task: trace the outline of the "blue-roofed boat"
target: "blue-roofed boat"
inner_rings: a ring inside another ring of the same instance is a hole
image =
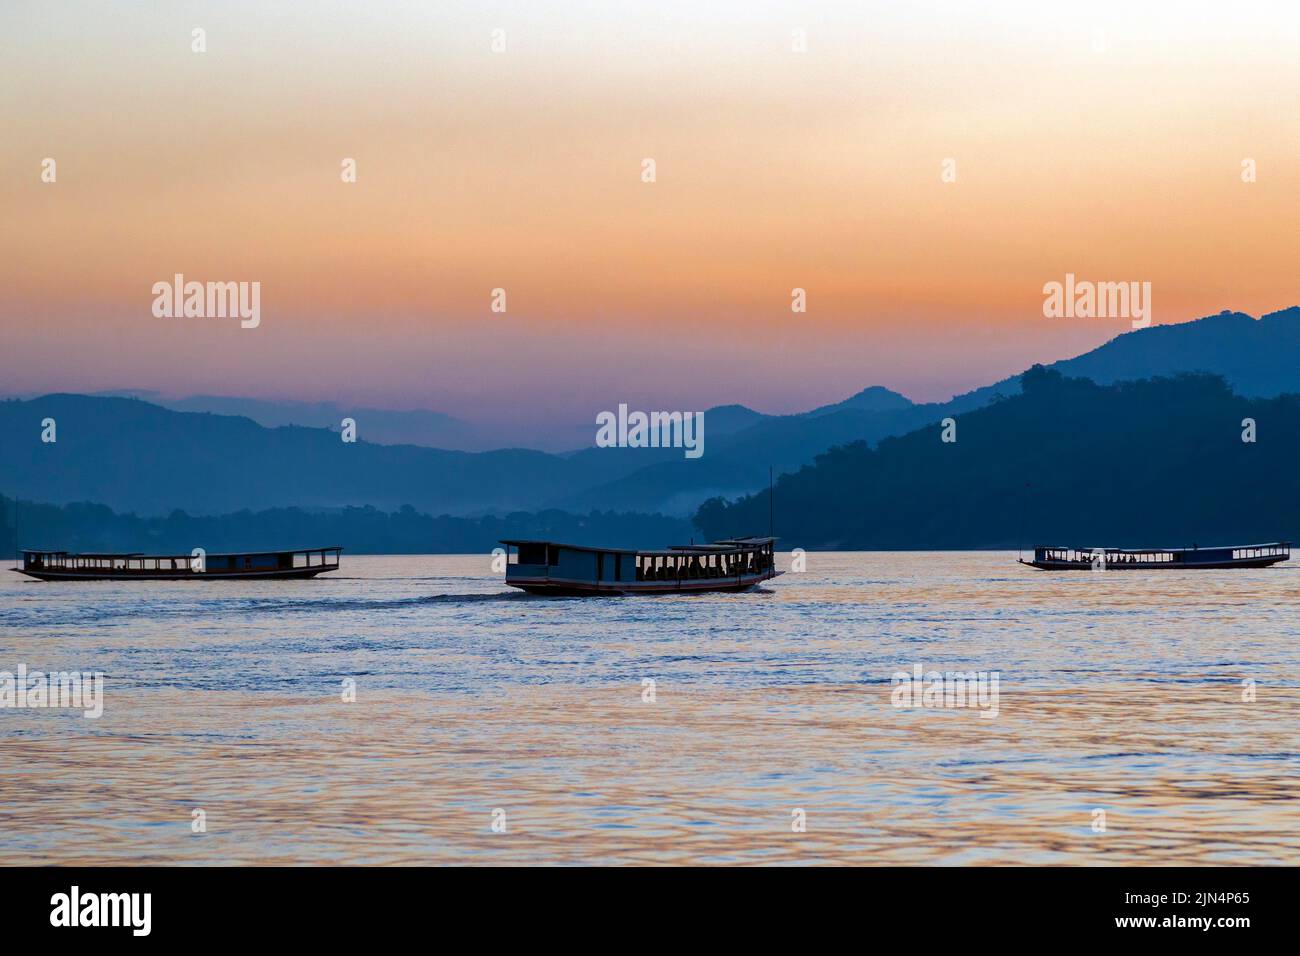
[[[291,579],[309,578],[340,568],[341,546],[280,551],[205,554],[199,562],[191,555],[149,555],[138,553],[99,553],[23,550],[22,566],[11,570],[43,581],[156,580]]]
[[[676,546],[663,550],[635,550],[593,547],[532,540],[503,540],[508,556],[506,583],[532,594],[559,596],[622,595],[743,591],[783,573],[774,568],[774,537],[749,537],[720,540],[711,544]]]
[[[1195,546],[1190,548],[1152,549],[1035,547],[1033,560],[1018,559],[1021,563],[1043,570],[1166,570],[1264,568],[1290,559],[1290,542],[1274,542],[1263,544],[1202,548]]]

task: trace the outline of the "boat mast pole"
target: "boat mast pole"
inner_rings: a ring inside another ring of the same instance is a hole
[[[1025,511],[1027,507],[1027,503],[1028,491],[1031,487],[1031,483],[1025,482],[1026,493],[1021,499],[1020,519],[1018,533],[1018,560],[1023,559],[1023,544],[1025,520]]]
[[[767,466],[767,536],[772,538],[772,515],[775,514],[776,506],[772,497],[774,493],[775,484],[772,480],[772,465]]]

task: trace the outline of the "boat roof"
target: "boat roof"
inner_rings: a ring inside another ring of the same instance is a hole
[[[1292,543],[1285,541],[1277,541],[1265,543],[1203,546],[1193,547],[1189,546],[1173,548],[1129,548],[1094,546],[1069,546],[1035,545],[1035,550],[1088,551],[1103,551],[1121,553],[1179,553],[1195,551],[1239,550],[1279,547],[1290,547]]]
[[[775,542],[776,538],[772,537],[748,537],[746,538],[724,539],[707,544],[673,545],[666,550],[671,553],[706,553],[727,552],[747,548],[759,548]]]
[[[100,558],[191,558],[191,554],[152,554],[140,552],[73,552],[65,550],[49,550],[22,548],[20,552],[27,554]],[[256,556],[291,554],[327,551],[340,551],[344,550],[340,545],[319,547],[265,551],[209,552],[207,557]]]
[[[622,554],[634,554],[641,553],[633,549],[576,545],[546,540],[520,539],[499,539],[499,543],[509,546],[537,545],[544,546],[552,546],[574,551]]]
[[[676,556],[694,554],[729,553],[734,551],[761,547],[776,541],[775,537],[748,537],[744,538],[723,539],[709,544],[671,546],[667,549],[657,550],[645,550],[575,545],[547,540],[521,539],[499,539],[500,544],[517,547],[524,545],[550,546],[575,551],[652,556]]]

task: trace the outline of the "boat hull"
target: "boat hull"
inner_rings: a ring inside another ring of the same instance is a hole
[[[1155,570],[1164,571],[1263,568],[1288,560],[1286,555],[1221,561],[1193,562],[1127,562],[1107,563],[1101,570],[1108,571],[1132,571]],[[1022,560],[1018,562],[1044,571],[1094,570],[1091,562]]]
[[[196,572],[188,571],[166,572],[90,571],[33,570],[20,568],[10,569],[16,572],[41,581],[205,581],[231,579],[272,579],[276,580],[312,578],[319,574],[338,569],[336,565],[325,567],[303,567],[286,569],[245,570]]]
[[[782,573],[776,572],[725,578],[669,580],[663,581],[589,582],[551,578],[520,579],[508,580],[508,584],[533,595],[561,597],[619,596],[741,592],[746,591]]]

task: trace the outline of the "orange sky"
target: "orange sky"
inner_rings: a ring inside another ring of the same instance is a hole
[[[513,413],[578,417],[625,402],[688,410],[736,400],[767,411],[799,410],[880,383],[919,399],[940,398],[1091,346],[1129,328],[1126,319],[1044,319],[1042,285],[1072,272],[1084,279],[1151,281],[1156,323],[1182,321],[1229,307],[1257,314],[1300,303],[1296,264],[1300,259],[1300,11],[1295,4],[1250,5],[1000,4],[673,3],[323,4],[297,9],[278,3],[8,4],[0,11],[1,111],[0,379],[4,392],[144,388],[435,408],[474,418]],[[246,331],[227,319],[155,319],[150,287],[180,271],[189,279],[262,282],[262,325]],[[790,289],[807,288],[808,314],[790,313]],[[340,182],[342,158],[358,160],[358,183]],[[508,313],[488,311],[494,287],[507,289]],[[57,159],[57,183],[40,182],[42,158]],[[193,28],[207,30],[207,53],[190,52]],[[642,158],[656,159],[657,183],[640,181]],[[1255,159],[1259,181],[1241,182],[1241,161]],[[941,182],[940,163],[956,160],[957,182]],[[792,51],[793,30],[806,30],[807,53]],[[505,52],[492,52],[492,30],[505,30]]]

